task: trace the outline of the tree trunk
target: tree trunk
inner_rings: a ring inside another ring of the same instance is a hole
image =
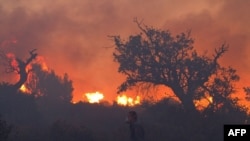
[[[191,114],[191,115],[195,114],[193,115],[198,115],[199,113],[195,106],[195,105],[192,98],[188,95],[184,95],[186,96],[181,100],[183,106],[187,113]]]
[[[199,114],[199,113],[194,104],[192,96],[189,94],[185,94],[181,87],[179,87],[175,85],[175,87],[172,87],[172,89],[176,96],[178,97],[182,104],[184,109],[187,113],[192,115],[195,114],[195,115]]]
[[[20,89],[22,85],[26,82],[28,77],[28,73],[26,71],[26,64],[22,63],[19,62],[19,77],[20,77],[18,82],[15,84],[14,85],[14,89],[18,90],[19,89]]]
[[[16,90],[20,89],[23,84],[27,81],[28,76],[28,72],[26,72],[26,68],[32,61],[33,60],[37,57],[38,54],[37,53],[33,53],[37,50],[35,49],[33,50],[32,50],[28,53],[30,53],[30,57],[28,58],[26,62],[21,60],[22,59],[18,59],[17,57],[16,61],[18,62],[19,73],[18,71],[20,77],[18,82],[15,84],[14,85],[14,89]]]

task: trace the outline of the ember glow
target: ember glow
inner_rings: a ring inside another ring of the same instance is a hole
[[[100,102],[104,97],[105,96],[101,93],[97,91],[98,92],[90,93],[86,93],[85,96],[86,96],[89,103],[100,103]]]

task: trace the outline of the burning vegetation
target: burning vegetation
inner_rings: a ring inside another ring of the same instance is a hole
[[[141,103],[140,98],[140,96],[136,96],[136,98],[134,99],[131,97],[127,96],[124,94],[120,95],[118,95],[116,99],[116,103],[121,106],[132,106],[139,105]],[[97,91],[98,92],[88,93],[87,93],[83,96],[86,96],[87,100],[87,102],[92,104],[95,103],[101,103],[101,101],[103,101],[105,97],[104,94]]]
[[[163,96],[155,103],[150,103],[145,111],[142,110],[148,119],[154,119],[158,122],[150,123],[153,125],[167,125],[169,131],[175,128],[183,129],[182,136],[187,135],[185,138],[193,133],[187,133],[192,125],[191,131],[196,133],[196,129],[205,126],[210,126],[208,121],[213,122],[214,117],[217,116],[221,119],[234,122],[249,123],[249,117],[246,113],[246,107],[241,108],[236,105],[237,99],[231,99],[230,95],[234,92],[233,83],[237,81],[239,78],[234,69],[221,67],[216,60],[227,50],[223,46],[215,51],[214,59],[209,59],[204,56],[199,56],[194,52],[183,52],[186,50],[192,50],[192,47],[175,52],[177,56],[165,59],[171,63],[173,68],[166,68],[165,64],[161,62],[165,53],[157,53],[156,50],[148,51],[144,54],[139,54],[139,58],[134,56],[138,51],[131,49],[129,40],[127,44],[121,43],[120,37],[114,37],[118,47],[117,50],[121,49],[118,54],[114,54],[117,60],[121,64],[120,68],[124,74],[128,75],[127,79],[119,88],[119,94],[116,98],[116,106],[108,106],[101,104],[106,100],[105,94],[99,91],[85,93],[80,101],[81,103],[72,102],[74,86],[73,88],[73,82],[66,73],[62,76],[57,75],[54,71],[49,69],[43,57],[39,56],[34,50],[29,51],[30,57],[25,61],[21,60],[13,54],[9,53],[5,55],[7,62],[6,73],[15,72],[19,77],[18,82],[12,85],[0,85],[1,95],[5,99],[0,99],[0,108],[9,119],[8,120],[17,122],[21,119],[23,123],[28,124],[32,118],[35,124],[38,120],[41,124],[45,121],[52,124],[50,132],[50,136],[55,140],[61,140],[67,138],[69,141],[77,135],[79,139],[86,138],[92,141],[92,137],[84,126],[74,126],[80,124],[79,120],[89,124],[89,127],[98,127],[98,132],[102,127],[96,124],[97,120],[90,124],[88,123],[97,117],[105,117],[102,122],[106,124],[111,118],[118,113],[122,115],[123,110],[142,108],[142,104],[144,99],[143,95],[128,96],[124,91],[131,87],[135,86],[137,82],[145,83],[153,83],[154,85],[163,84],[172,89],[176,100],[170,97],[165,100]],[[137,43],[137,47],[142,44],[140,35],[131,38],[131,43]],[[180,46],[186,42],[193,42],[183,34],[176,42],[181,41]],[[76,123],[73,124],[62,121],[55,121],[62,117]],[[128,54],[121,54],[126,44],[130,49]],[[190,111],[184,106],[191,106],[197,113]],[[213,133],[217,133],[220,131],[208,128],[209,132]],[[249,93],[249,87],[244,88],[248,99]],[[181,121],[188,121],[186,124],[175,125]],[[127,61],[129,57],[136,60],[135,62]],[[152,35],[155,29],[148,29]],[[139,59],[146,56],[146,60]],[[152,52],[157,55],[152,57]],[[121,119],[116,119],[118,124]],[[180,129],[175,132],[180,134]],[[218,121],[222,123],[216,125],[222,125],[223,121]],[[160,126],[159,129],[167,129]],[[155,36],[149,37],[153,40]],[[6,107],[14,108],[9,110]],[[194,121],[198,123],[193,125]],[[158,34],[163,32],[155,32]],[[206,69],[201,67],[209,67]],[[173,60],[178,62],[173,63]],[[216,129],[221,129],[216,126]],[[159,93],[152,93],[156,95]],[[109,112],[113,115],[107,114]]]
[[[133,106],[141,104],[140,96],[136,96],[136,98],[129,97],[124,94],[120,95],[117,97],[117,104],[124,106]]]
[[[20,88],[19,88],[21,92],[28,94],[32,93],[31,92],[26,86],[24,83]]]
[[[36,93],[36,97],[44,95],[48,92],[48,88],[38,88],[43,78],[39,78],[39,77],[43,77],[49,74],[55,75],[54,72],[49,70],[46,62],[44,58],[44,57],[34,54],[35,49],[30,52],[31,57],[27,59],[27,62],[25,63],[21,60],[15,57],[15,55],[11,53],[6,54],[6,57],[8,61],[7,69],[6,67],[6,72],[16,72],[22,79],[22,83],[20,78],[17,84],[21,86],[18,89],[22,92],[26,94],[29,94]],[[142,100],[143,100],[141,96],[130,97],[123,93],[124,94],[119,94],[116,98],[116,103],[121,106],[133,106],[140,105]],[[102,93],[98,91],[94,92],[86,93],[83,96],[82,102],[86,98],[87,102],[91,104],[98,103],[102,103],[100,102],[105,101],[105,95]],[[205,109],[209,106],[213,105],[213,97],[211,96],[206,96],[202,97],[198,100],[194,100],[194,104],[197,109],[201,111]],[[37,69],[41,72],[36,72],[37,68],[37,65],[39,69]],[[73,93],[69,91],[70,95]],[[58,81],[62,81],[58,83],[64,82],[61,80]],[[41,75],[43,72],[45,74]],[[39,74],[42,76],[38,76]]]
[[[221,126],[226,123],[250,124],[250,116],[245,113],[250,107],[250,98],[249,75],[250,67],[249,60],[250,32],[249,27],[250,19],[248,14],[250,1],[244,0],[201,1],[197,0],[189,1],[182,0],[178,1],[165,0],[153,1],[148,0],[142,1],[117,1],[105,0],[101,1],[81,0],[70,1],[64,0],[59,0],[51,4],[51,0],[27,0],[23,1],[11,0],[1,1],[0,6],[1,23],[0,46],[0,140],[23,141],[83,141],[126,141],[128,131],[123,122],[124,117],[128,110],[138,111],[138,119],[142,118],[145,125],[146,140],[170,141],[183,140],[221,141],[223,135]],[[127,20],[130,16],[138,15],[151,24],[168,30],[163,30],[146,25],[141,21],[135,20],[135,26]],[[151,84],[160,90],[156,92],[145,86],[145,94],[137,88],[138,84]],[[181,32],[192,28],[193,39],[190,32]],[[107,35],[115,34],[118,36],[108,36],[112,39],[107,41]],[[157,86],[162,86],[171,89],[171,93],[167,90]],[[11,124],[15,128],[8,127],[4,120]],[[107,101],[115,105],[106,104]],[[137,26],[139,31],[134,31]]]
[[[103,94],[97,91],[98,92],[90,93],[86,93],[85,96],[86,96],[89,103],[100,103],[101,100],[103,100],[104,96]]]
[[[221,48],[215,50],[214,58],[210,60],[204,57],[199,57],[194,51],[191,57],[188,52],[192,50],[191,44],[193,43],[192,39],[188,35],[182,34],[181,36],[177,37],[176,42],[185,42],[178,39],[181,38],[186,39],[187,45],[187,49],[183,49],[187,51],[186,57],[178,59],[186,59],[189,63],[194,62],[201,66],[207,63],[210,65],[210,70],[213,71],[217,70],[217,74],[213,73],[209,74],[206,76],[198,76],[200,72],[199,72],[193,67],[189,64],[189,66],[181,68],[176,67],[176,75],[180,75],[179,77],[181,78],[179,83],[184,83],[180,85],[180,87],[184,93],[191,94],[186,90],[190,90],[186,84],[191,84],[191,82],[187,83],[187,82],[192,80],[194,84],[197,84],[197,90],[193,89],[193,94],[199,94],[198,90],[206,95],[197,95],[197,99],[193,99],[194,107],[200,111],[205,109],[208,107],[212,107],[214,108],[222,103],[213,103],[217,101],[216,100],[213,95],[209,94],[215,89],[219,94],[224,95],[220,92],[226,92],[224,98],[232,92],[233,88],[231,82],[237,81],[238,77],[233,69],[220,67],[217,61],[220,57],[228,49],[223,44]],[[14,86],[22,92],[28,94],[34,94],[35,92],[36,97],[43,96],[47,95],[54,88],[50,88],[51,86],[45,84],[46,82],[41,81],[54,81],[47,77],[55,77],[58,84],[68,84],[67,88],[64,88],[67,94],[58,95],[59,99],[66,99],[71,102],[73,95],[73,89],[72,82],[65,73],[64,79],[56,75],[54,71],[49,69],[45,60],[43,56],[39,56],[36,52],[36,49],[29,51],[30,57],[25,61],[21,59],[16,57],[14,53],[5,53],[1,50],[1,58],[5,59],[6,72],[9,73],[14,72],[18,74],[19,80]],[[135,63],[139,64],[129,64],[139,68],[135,72],[128,70],[125,68],[119,68],[126,70],[128,75],[131,76],[135,74],[140,76],[140,73],[144,72],[143,77],[151,79],[152,76],[152,82],[160,81],[162,79],[167,80],[165,84],[171,84],[169,78],[176,78],[173,76],[167,76],[168,74],[157,76],[160,70],[155,70],[156,73],[148,71],[149,75],[146,74],[149,68],[153,68],[153,67],[141,63],[146,63],[145,61],[139,60]],[[121,106],[133,106],[140,105],[144,99],[142,96],[137,96],[131,97],[123,93],[117,96],[115,100],[116,103]],[[98,91],[95,92],[85,93],[80,101],[86,101],[83,99],[86,99],[88,103],[92,104],[96,103],[100,103],[107,100],[104,94]],[[142,31],[146,33],[150,31],[151,34],[160,34],[152,28],[144,28],[136,21],[139,27]],[[119,88],[120,92],[126,90],[129,86],[135,84],[130,84],[131,80],[127,80],[129,81],[124,83]],[[117,37],[114,37],[114,40],[117,46],[117,51],[127,45],[121,46],[121,39]],[[153,61],[159,64],[163,56],[160,52]],[[174,91],[182,104],[184,100],[179,94],[179,98],[178,96],[176,86],[172,86],[172,90],[176,90]],[[198,86],[198,80],[204,82],[202,86]],[[120,54],[116,52],[113,54],[118,58]],[[134,39],[137,43],[137,39],[140,36],[135,36]],[[226,78],[230,78],[232,80],[222,80]],[[153,40],[153,35],[148,35]],[[227,89],[222,85],[228,85]],[[143,82],[144,80],[140,78],[139,81]],[[137,78],[130,78],[136,81]],[[163,34],[169,34],[170,37],[170,33],[160,33]],[[204,70],[203,75],[205,75],[206,70]],[[60,91],[59,91],[56,93],[65,93]],[[116,60],[119,61],[126,61],[124,60]],[[227,77],[222,78],[223,75]],[[153,80],[155,76],[157,79]],[[207,78],[210,80],[206,82]],[[216,86],[213,84],[219,84]],[[156,53],[155,50],[152,51]],[[180,52],[176,52],[177,54]],[[190,57],[190,61],[188,57]],[[121,64],[124,62],[120,62]]]

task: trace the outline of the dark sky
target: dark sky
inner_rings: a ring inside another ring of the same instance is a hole
[[[53,1],[49,0],[0,0],[0,36],[1,48],[8,52],[13,52],[19,57],[24,58],[28,57],[28,51],[34,48],[38,49],[38,53],[43,56],[49,68],[53,69],[60,75],[67,72],[75,84],[74,99],[79,101],[84,93],[99,91],[105,94],[105,99],[111,101],[116,98],[116,88],[124,79],[122,75],[117,73],[118,64],[114,63],[112,55],[114,44],[107,36],[110,35],[120,35],[125,38],[131,34],[140,32],[133,20],[136,17],[143,20],[146,25],[152,26],[163,29],[168,29],[174,34],[191,30],[192,36],[195,40],[195,48],[202,52],[206,50],[209,54],[213,53],[215,47],[218,47],[225,43],[229,44],[229,50],[221,60],[223,65],[236,68],[241,77],[241,84],[250,85],[250,62],[250,58],[248,55],[250,52],[250,20],[249,16],[250,0],[188,0],[117,0],[102,0],[98,1],[90,0],[57,0]],[[17,40],[15,44],[6,44],[6,41]],[[4,78],[9,76],[1,72],[2,77]]]

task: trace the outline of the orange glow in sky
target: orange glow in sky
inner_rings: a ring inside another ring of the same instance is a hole
[[[51,5],[51,0],[28,0],[22,1],[8,0],[0,2],[1,7],[0,46],[6,53],[12,52],[9,57],[18,57],[25,61],[29,55],[29,50],[36,49],[39,56],[36,60],[40,60],[44,70],[53,69],[55,73],[61,76],[66,72],[73,83],[74,88],[73,95],[73,101],[77,102],[83,100],[83,94],[97,90],[103,93],[103,99],[112,102],[117,100],[117,87],[125,80],[125,76],[118,73],[118,64],[114,62],[112,54],[114,50],[114,43],[106,36],[119,35],[126,40],[131,35],[141,32],[132,20],[136,17],[146,25],[168,30],[175,35],[175,34],[192,29],[191,36],[195,39],[194,48],[201,53],[206,52],[210,55],[213,53],[214,49],[224,43],[229,45],[229,51],[224,55],[220,61],[223,66],[231,66],[236,69],[241,79],[239,90],[244,86],[250,86],[250,56],[249,58],[250,46],[249,9],[250,1],[222,0],[218,1],[204,0],[159,0],[155,1],[149,0],[140,0],[136,1],[132,0],[121,0],[117,1],[107,0],[96,1],[90,0],[77,0],[73,1],[65,0],[59,0]],[[8,81],[15,84],[16,77],[1,74],[0,81]],[[136,96],[137,92],[128,96],[126,102],[131,101],[129,96]],[[0,72],[5,71],[0,64]],[[239,91],[238,95],[243,98],[243,94]],[[145,98],[141,96],[140,98],[141,102]],[[160,93],[160,97],[165,94]],[[12,65],[16,65],[14,61]],[[132,101],[136,101],[135,97]]]

